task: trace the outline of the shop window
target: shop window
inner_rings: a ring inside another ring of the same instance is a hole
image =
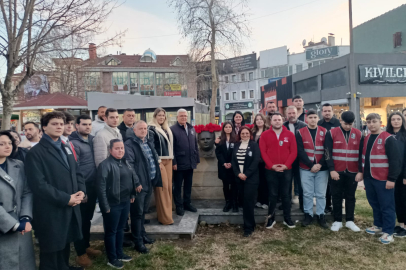
[[[246,91],[241,91],[241,98],[242,100],[246,99]]]
[[[154,94],[154,73],[152,72],[141,72],[139,73],[140,91],[141,95],[146,95],[153,96]]]
[[[139,92],[138,83],[138,73],[130,73],[130,93],[132,94],[137,93]]]
[[[113,90],[116,91],[128,91],[128,73],[126,72],[113,72],[112,76],[113,82]]]
[[[226,101],[230,100],[230,94],[229,93],[225,93],[225,99]]]
[[[317,77],[313,77],[311,78],[296,82],[295,85],[295,93],[297,94],[310,93],[308,92],[318,91],[318,82]]]
[[[84,81],[84,85],[87,86],[91,87],[92,86],[98,86],[100,83],[100,72],[84,72],[84,78],[83,76]]]
[[[250,99],[254,99],[254,90],[249,90],[249,97]]]
[[[156,93],[157,96],[164,96],[164,74],[162,73],[156,73],[155,75]]]
[[[328,73],[322,74],[322,89],[335,88],[333,87],[345,86],[346,84],[346,69],[343,68],[343,69],[336,70]]]
[[[401,47],[402,45],[402,33],[400,32],[395,32],[397,33],[393,34],[393,38],[394,48]]]
[[[254,79],[254,74],[255,73],[251,72],[249,74],[249,81],[253,81]]]

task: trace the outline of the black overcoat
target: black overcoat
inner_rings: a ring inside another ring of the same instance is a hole
[[[231,163],[232,159],[232,154],[236,143],[230,143],[228,149],[227,147],[227,143],[225,142],[222,144],[216,144],[216,147],[215,152],[218,162],[218,178],[225,181],[229,180],[230,178],[234,179],[234,173],[232,168],[228,169],[224,168],[224,163]]]
[[[250,184],[259,185],[259,174],[258,165],[260,161],[261,156],[260,151],[258,144],[254,141],[249,141],[245,157],[244,164],[244,168],[243,172],[240,171],[237,158],[237,154],[241,143],[237,143],[234,148],[232,156],[232,168],[236,177],[239,181],[238,175],[239,173],[244,173],[247,177],[244,184]]]
[[[62,158],[52,144],[43,137],[39,143],[32,148],[27,154],[25,164],[25,168],[27,180],[34,196],[33,213],[33,223],[36,235],[39,241],[41,252],[56,252],[64,249],[68,242],[72,242],[82,238],[80,206],[78,205],[74,207],[68,206],[71,195],[79,191],[86,193],[85,183],[72,153],[68,154],[68,158],[69,168],[65,163]]]

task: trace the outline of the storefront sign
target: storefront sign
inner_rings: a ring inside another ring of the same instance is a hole
[[[319,49],[309,50],[306,51],[306,60],[314,60],[318,59],[331,57],[336,56],[338,56],[338,47],[336,46],[332,46],[334,47],[328,47]]]
[[[359,71],[360,75],[359,82],[361,84],[406,84],[406,65],[401,66],[383,65],[359,65]]]
[[[40,121],[41,115],[40,111],[23,111],[22,114],[23,119],[23,123],[28,122],[32,122],[39,123]]]
[[[239,72],[256,69],[257,68],[257,64],[256,53],[252,54],[228,59],[223,62],[223,69],[226,74]]]
[[[252,109],[253,107],[253,102],[239,102],[237,103],[226,103],[225,105],[225,109],[228,110],[235,110]]]
[[[181,91],[182,85],[180,84],[165,84],[164,87],[165,90],[168,91]]]
[[[165,93],[164,91],[164,96],[181,96],[181,91],[166,91]]]

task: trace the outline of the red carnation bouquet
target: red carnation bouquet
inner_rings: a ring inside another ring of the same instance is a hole
[[[194,126],[196,133],[200,133],[204,131],[208,131],[212,133],[217,131],[221,131],[221,126],[216,124],[208,123],[210,124],[204,125],[198,125]]]

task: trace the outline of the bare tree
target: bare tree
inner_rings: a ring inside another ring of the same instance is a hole
[[[8,129],[10,125],[10,120],[13,108],[13,102],[14,98],[23,87],[26,82],[34,73],[34,65],[39,57],[48,53],[51,53],[58,49],[54,46],[55,42],[59,42],[67,39],[73,36],[80,37],[84,37],[91,34],[96,35],[104,30],[102,26],[108,16],[117,5],[116,0],[0,0],[0,55],[4,57],[7,64],[5,77],[3,82],[0,81],[0,92],[2,97],[3,113],[2,129]],[[23,65],[25,66],[25,74],[15,87],[12,87],[12,78],[17,68]]]
[[[232,0],[169,0],[170,5],[175,8],[178,18],[178,22],[181,34],[186,38],[190,40],[190,56],[195,62],[210,61],[212,91],[211,95],[210,110],[210,122],[215,123],[215,110],[217,95],[217,90],[219,86],[217,65],[215,60],[220,57],[225,58],[227,54],[232,52],[233,56],[239,55],[244,43],[244,38],[249,36],[250,30],[247,24],[247,14],[244,10],[248,0],[242,0],[238,1]]]

